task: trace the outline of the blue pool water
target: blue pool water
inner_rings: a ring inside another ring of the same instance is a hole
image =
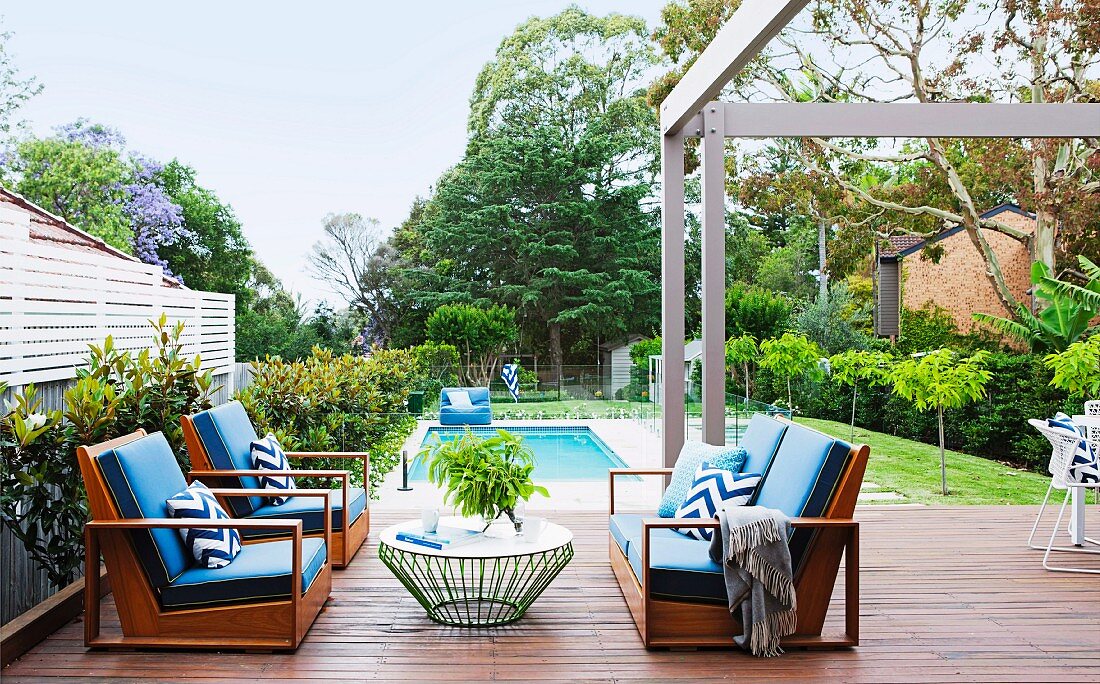
[[[607,480],[609,468],[627,467],[623,460],[587,427],[509,427],[508,432],[524,437],[524,443],[533,450],[536,465],[532,477],[535,482],[558,480]],[[443,441],[453,440],[464,432],[465,428],[431,427],[426,434],[423,445],[433,444],[437,435]],[[409,480],[427,480],[426,466],[422,459],[416,458],[410,466]],[[495,428],[473,427],[470,431],[479,436],[489,436],[495,434]]]

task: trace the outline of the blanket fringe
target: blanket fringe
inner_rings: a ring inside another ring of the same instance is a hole
[[[794,633],[797,627],[797,610],[793,609],[768,615],[765,619],[752,625],[749,643],[749,649],[752,654],[759,657],[772,657],[780,655],[783,651],[779,644],[782,636]]]
[[[791,578],[782,572],[754,551],[750,551],[745,557],[738,559],[740,567],[744,568],[753,577],[762,583],[766,591],[792,610],[796,610],[796,596],[794,584]]]
[[[774,518],[761,518],[750,523],[730,529],[730,542],[731,550],[736,553],[742,553],[747,550],[763,545],[785,540],[783,532]]]

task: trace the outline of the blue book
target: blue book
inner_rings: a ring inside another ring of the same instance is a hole
[[[420,530],[411,530],[398,532],[396,536],[397,541],[418,545],[437,550],[442,550],[446,548],[452,548],[476,541],[483,537],[480,531],[441,526],[433,533]]]

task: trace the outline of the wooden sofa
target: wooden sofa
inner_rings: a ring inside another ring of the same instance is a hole
[[[160,432],[146,435],[141,431],[97,445],[78,447],[77,458],[86,487],[91,517],[85,528],[87,568],[98,568],[101,554],[114,595],[122,636],[100,634],[100,573],[89,571],[85,577],[84,644],[94,648],[171,648],[295,650],[328,599],[331,589],[330,526],[319,539],[303,539],[301,520],[203,520],[201,527],[277,531],[288,538],[247,546],[223,569],[196,568],[178,530],[197,526],[194,519],[169,519],[164,501],[188,486],[171,448]],[[214,489],[221,496],[272,495],[263,491]],[[303,490],[300,494],[318,499],[328,506],[328,490]]]
[[[258,476],[274,474],[339,479],[342,487],[331,491],[332,550],[335,568],[342,569],[349,564],[368,536],[370,524],[369,493],[366,488],[369,483],[369,454],[357,452],[286,452],[288,458],[304,459],[319,458],[358,461],[361,468],[364,488],[350,486],[350,470],[314,470],[300,469],[288,471],[254,470],[249,446],[258,436],[242,404],[236,400],[191,416],[182,416],[182,428],[193,468],[187,478],[216,482],[225,487],[259,489]],[[321,503],[318,499],[295,496],[279,506],[267,504],[255,497],[238,497],[221,501],[226,511],[238,518],[255,520],[285,518],[302,520],[306,537],[316,537],[322,533]],[[258,529],[242,533],[245,544],[279,535],[267,530]]]
[[[742,472],[758,472],[764,475],[750,503],[780,509],[792,518],[794,531],[790,540],[798,606],[798,632],[783,639],[783,647],[831,648],[856,646],[859,640],[858,524],[852,517],[870,451],[866,445],[852,446],[804,426],[758,414],[753,416],[741,443],[749,455]],[[626,476],[669,476],[672,468],[635,469],[623,468],[610,471],[609,559],[646,648],[691,647],[733,647],[732,637],[742,632],[738,614],[729,612],[721,567],[709,559],[709,542],[696,540],[676,532],[673,528],[718,528],[718,520],[678,519],[623,513],[615,511],[615,478]],[[822,634],[842,556],[845,560],[844,630],[837,634]]]

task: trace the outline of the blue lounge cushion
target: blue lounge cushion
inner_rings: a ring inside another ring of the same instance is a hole
[[[229,565],[240,552],[241,538],[238,530],[233,528],[197,527],[178,529],[186,547],[190,549],[198,567],[219,568]],[[193,519],[197,521],[224,520],[230,519],[213,494],[201,481],[195,481],[184,490],[167,500],[166,504],[171,517],[178,519]]]
[[[652,530],[650,540],[650,585],[647,589],[652,596],[706,602],[719,602],[724,603],[728,601],[722,567],[709,558],[709,542],[690,538],[673,532],[673,537],[657,536],[657,530]],[[641,534],[628,540],[627,557],[639,584],[643,584],[642,549]]]
[[[713,520],[718,509],[727,505],[745,505],[750,501],[761,478],[759,473],[736,473],[712,466],[704,461],[697,470],[695,479],[684,502],[676,511],[675,518],[691,518]],[[711,541],[713,529],[694,528],[676,528],[677,532],[696,539]]]
[[[609,523],[610,534],[625,555],[628,551],[629,540],[640,538],[642,533],[642,519],[654,516],[626,513],[617,513],[610,516]],[[651,538],[668,538],[675,539],[684,537],[671,528],[656,528],[651,531]]]
[[[746,450],[747,458],[741,470],[745,472],[765,473],[781,442],[788,424],[766,415],[757,413],[752,416],[744,434],[739,443]]]
[[[296,496],[281,505],[266,505],[260,507],[247,517],[253,519],[281,518],[302,520],[304,533],[324,532],[323,500],[318,497],[308,497]],[[332,530],[337,531],[344,529],[343,523],[345,510],[342,489],[333,489],[330,495],[332,518]],[[349,519],[352,524],[362,515],[366,508],[366,494],[364,489],[349,487]],[[244,536],[249,539],[284,535],[285,531],[244,530]]]
[[[254,441],[250,444],[250,451],[253,462],[253,467],[257,470],[286,471],[291,469],[289,461],[274,434],[268,433],[264,438]],[[264,475],[259,477],[260,485],[265,489],[288,492],[288,496],[277,497],[267,500],[272,505],[282,505],[290,498],[289,491],[297,488],[293,477],[288,475]]]
[[[489,389],[484,387],[458,388],[450,387],[441,389],[439,415],[440,423],[444,425],[487,425],[491,423],[492,417]],[[455,405],[452,401],[452,396],[459,398],[463,405]],[[468,398],[470,406],[466,408],[464,399]]]
[[[170,518],[166,500],[187,488],[187,483],[170,446],[162,433],[156,432],[98,455],[96,460],[115,504],[124,518]],[[164,587],[177,578],[191,565],[191,554],[175,528],[136,529],[131,533],[138,558],[153,587]]]
[[[199,437],[215,470],[254,470],[251,452],[251,444],[258,436],[242,404],[238,401],[232,401],[193,415],[192,419]],[[244,517],[267,502],[258,497],[234,497],[229,501],[235,517]],[[236,482],[226,484],[235,488],[260,489],[259,478],[250,476],[227,478]]]
[[[279,540],[245,545],[233,563],[223,568],[214,569],[195,567],[189,569],[161,591],[161,603],[167,610],[255,601],[287,600],[291,594],[293,576],[291,572],[293,540]],[[327,553],[324,539],[313,537],[302,539],[302,585],[303,593],[311,586],[325,562]]]
[[[719,446],[711,445],[698,441],[685,441],[678,457],[670,483],[663,495],[657,510],[658,517],[675,518],[676,511],[684,502],[695,479],[696,471],[704,460],[717,467],[734,472],[740,472],[747,456],[745,449],[735,445]]]
[[[823,514],[831,501],[850,456],[851,447],[845,442],[797,424],[790,423],[751,504],[776,509],[791,517],[818,517]],[[812,529],[802,528],[794,531],[789,542],[793,566],[797,569],[814,533]]]
[[[1057,430],[1062,430],[1079,437],[1066,478],[1070,483],[1091,484],[1100,482],[1100,455],[1088,440],[1087,430],[1066,414],[1059,412],[1052,418],[1048,420],[1048,425]]]

